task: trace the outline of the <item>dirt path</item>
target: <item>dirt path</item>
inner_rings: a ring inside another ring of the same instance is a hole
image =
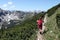
[[[43,35],[41,35],[38,31],[37,36],[37,40],[44,40]]]
[[[43,35],[40,34],[38,30],[37,35],[37,40],[44,40],[44,39]],[[47,16],[47,15],[46,13],[44,20],[43,27],[43,31],[45,28],[44,24],[47,22],[47,18],[46,20]]]

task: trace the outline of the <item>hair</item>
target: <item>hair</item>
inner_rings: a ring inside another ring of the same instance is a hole
[[[42,16],[38,19],[41,19],[45,16]]]
[[[42,19],[42,17],[38,18],[41,19]]]

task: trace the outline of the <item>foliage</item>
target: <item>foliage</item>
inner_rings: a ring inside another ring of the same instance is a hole
[[[60,12],[60,8],[58,6],[58,8],[54,13],[54,14],[49,17],[46,18],[48,19],[46,24],[45,24],[48,30],[44,35],[45,39],[48,40],[60,40],[60,30],[59,32],[60,28],[59,30],[60,25],[58,28],[57,24],[57,22],[59,26],[60,23],[58,23],[60,19],[60,15],[59,17]],[[53,9],[54,9],[54,8],[53,7]]]
[[[60,6],[60,4],[57,5],[51,8],[47,11],[48,17],[49,17],[54,14],[54,13]]]
[[[60,28],[60,14],[57,14],[56,16],[56,20],[58,28]]]

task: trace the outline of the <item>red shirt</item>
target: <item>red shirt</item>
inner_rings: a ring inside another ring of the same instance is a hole
[[[37,24],[39,25],[43,23],[43,20],[37,20]]]
[[[37,20],[38,28],[41,29],[42,29],[42,26],[43,20]]]

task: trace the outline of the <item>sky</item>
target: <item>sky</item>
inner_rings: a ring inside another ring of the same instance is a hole
[[[60,3],[60,0],[0,0],[0,8],[6,10],[16,10],[29,11],[33,11],[37,10],[46,11],[52,7]]]

